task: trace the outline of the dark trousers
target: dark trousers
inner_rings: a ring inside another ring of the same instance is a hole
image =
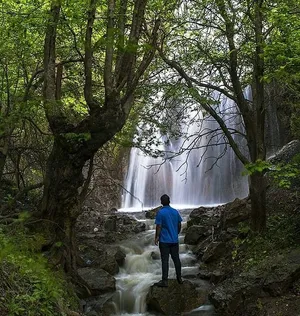
[[[160,242],[159,245],[160,252],[161,256],[162,266],[162,280],[168,280],[169,262],[169,256],[170,254],[173,261],[175,266],[176,274],[177,278],[181,278],[181,264],[179,256],[179,244],[177,243],[164,243]]]

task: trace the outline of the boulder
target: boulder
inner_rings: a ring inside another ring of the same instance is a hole
[[[135,233],[139,233],[145,231],[146,227],[146,224],[141,222],[137,222],[135,223],[134,224],[132,230]]]
[[[107,231],[113,231],[113,232],[117,231],[117,216],[115,215],[113,215],[106,218],[104,225],[104,229]]]
[[[292,159],[295,155],[300,153],[300,140],[293,140],[281,148],[275,155],[271,156],[268,160],[272,163],[288,163],[292,161]]]
[[[92,263],[92,265],[101,268],[106,271],[112,275],[117,274],[119,271],[119,266],[123,265],[126,255],[119,247],[110,247],[108,246]]]
[[[256,267],[233,278],[227,279],[215,288],[210,294],[210,300],[220,315],[229,316],[234,316],[245,315],[244,307],[255,303],[259,299],[264,299],[267,297],[276,297],[285,294],[292,287],[293,283],[300,279],[300,249],[295,249],[283,255],[279,255],[275,258],[271,258],[259,267]]]
[[[178,284],[176,280],[169,280],[169,285],[167,288],[163,288],[152,285],[147,295],[146,302],[150,311],[154,311],[164,315],[179,315],[190,311],[198,307],[206,302],[207,298],[207,290],[204,289],[198,290],[194,284],[187,280],[184,281],[183,284]]]
[[[161,206],[160,206],[158,207],[157,207],[153,209],[149,210],[145,212],[145,217],[149,219],[155,219],[157,213],[161,208]]]
[[[87,267],[85,268],[81,268],[77,270],[77,272],[79,276],[87,286],[89,290],[89,292],[87,296],[92,295],[98,295],[102,293],[114,291],[115,289],[115,279],[109,273],[102,269],[98,268],[93,268]]]
[[[208,280],[214,285],[222,281],[226,278],[226,272],[221,270],[215,269],[217,270],[210,271],[206,269],[200,269],[198,275],[199,278],[204,280]]]
[[[104,316],[111,315],[115,315],[117,312],[115,304],[114,304],[112,299],[114,295],[114,293],[106,293],[101,295],[88,298],[84,307],[85,316],[86,315]]]
[[[81,265],[83,267],[87,267],[100,268],[106,271],[112,275],[118,274],[119,270],[119,266],[123,265],[126,255],[119,246],[106,245],[99,242],[95,239],[84,239],[84,245],[81,245],[80,250],[80,256],[83,262]]]
[[[132,235],[140,232],[145,231],[146,227],[145,223],[141,222],[130,216],[122,213],[115,212],[111,212],[108,214],[97,211],[87,207],[77,220],[76,227],[76,235],[79,240],[86,240],[86,238],[94,238],[101,243],[113,243],[121,240],[128,239]]]
[[[120,248],[121,247],[115,247],[117,248],[112,248],[114,249],[114,253],[113,254],[115,259],[119,266],[122,266],[124,264],[126,255]]]
[[[228,245],[224,242],[211,242],[208,246],[204,253],[202,257],[202,261],[205,263],[210,263],[214,261],[216,261],[222,257],[223,257],[224,254],[228,252]]]
[[[208,207],[200,207],[196,209],[195,209],[190,213],[188,222],[187,223],[187,227],[193,226],[194,225],[200,225],[206,227],[211,230],[212,226],[217,227],[220,219],[221,213],[224,207],[225,206],[221,205],[219,206],[206,208]]]
[[[222,229],[226,229],[230,227],[235,227],[241,222],[245,221],[249,219],[250,215],[251,208],[250,201],[247,197],[246,199],[239,200],[241,199],[236,199],[232,202],[226,204],[221,216],[221,221]]]
[[[192,249],[193,253],[197,256],[198,259],[201,259],[207,248],[210,244],[212,241],[211,235],[204,240],[200,242]]]
[[[207,227],[198,225],[194,225],[189,227],[188,228],[185,235],[184,242],[185,244],[194,245],[198,244],[198,242],[203,241],[209,234],[210,236],[210,230],[207,229]]]

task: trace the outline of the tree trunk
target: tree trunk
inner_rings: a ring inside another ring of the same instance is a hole
[[[8,145],[4,138],[3,146],[2,144],[0,144],[0,184],[1,182],[1,181],[3,174],[6,161],[8,150]],[[0,143],[1,143],[1,139],[0,138]]]
[[[254,174],[250,175],[250,186],[251,208],[251,229],[256,232],[261,233],[265,231],[266,225],[266,181],[263,173],[259,172],[255,172]]]
[[[259,0],[254,4],[255,23],[254,21],[255,31],[255,40],[256,46],[253,77],[254,81],[253,88],[253,120],[251,124],[251,128],[249,130],[249,135],[251,140],[249,146],[251,161],[256,164],[257,160],[263,161],[266,159],[265,138],[265,115],[264,78],[263,80],[264,72],[264,65],[263,48],[264,44],[263,29],[263,9],[262,11],[263,0]],[[250,185],[251,211],[251,218],[252,230],[260,233],[266,230],[266,181],[264,175],[265,171],[255,171],[250,177]]]
[[[79,153],[71,155],[56,138],[48,161],[45,182],[44,193],[41,208],[43,217],[47,222],[47,226],[50,227],[51,237],[51,241],[49,245],[52,249],[54,260],[63,265],[66,271],[73,271],[76,267],[76,253],[74,245],[74,226],[80,210],[80,204],[78,192],[78,188],[83,184],[83,180],[82,169],[84,164],[84,160],[78,157]]]
[[[48,246],[51,250],[53,258],[56,264],[61,264],[67,273],[76,270],[76,252],[74,230],[76,221],[81,212],[82,196],[82,190],[84,190],[84,177],[82,173],[85,163],[93,157],[97,150],[113,137],[113,135],[121,129],[125,122],[126,118],[125,113],[117,115],[115,111],[108,111],[98,116],[95,114],[91,116],[88,125],[96,125],[94,132],[90,134],[90,138],[86,140],[74,138],[68,138],[68,134],[65,130],[62,134],[55,136],[53,148],[47,162],[47,166],[44,190],[41,206],[42,216],[46,221],[47,225],[50,229],[51,240]],[[75,135],[81,134],[74,128]],[[114,120],[117,116],[117,121]],[[109,108],[111,110],[112,104]]]

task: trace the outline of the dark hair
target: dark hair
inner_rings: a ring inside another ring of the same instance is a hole
[[[170,204],[170,199],[168,195],[165,194],[161,196],[161,204],[164,206],[166,206]]]

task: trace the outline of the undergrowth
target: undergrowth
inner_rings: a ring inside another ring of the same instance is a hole
[[[289,214],[277,214],[268,218],[267,231],[261,235],[251,233],[250,227],[246,224],[240,224],[239,229],[240,235],[233,240],[234,246],[232,253],[232,258],[236,266],[241,266],[243,270],[247,270],[255,266],[258,266],[269,259],[272,260],[273,256],[284,252],[292,248],[299,247],[300,239],[300,214],[296,213],[293,217]]]
[[[33,235],[28,233],[24,227],[21,225],[14,225],[9,231],[6,226],[0,227],[0,316],[7,316],[19,315],[26,316],[41,316],[66,315],[65,311],[76,308],[77,303],[71,287],[61,271],[55,271],[49,267],[47,261],[39,251],[44,239],[39,235]]]

